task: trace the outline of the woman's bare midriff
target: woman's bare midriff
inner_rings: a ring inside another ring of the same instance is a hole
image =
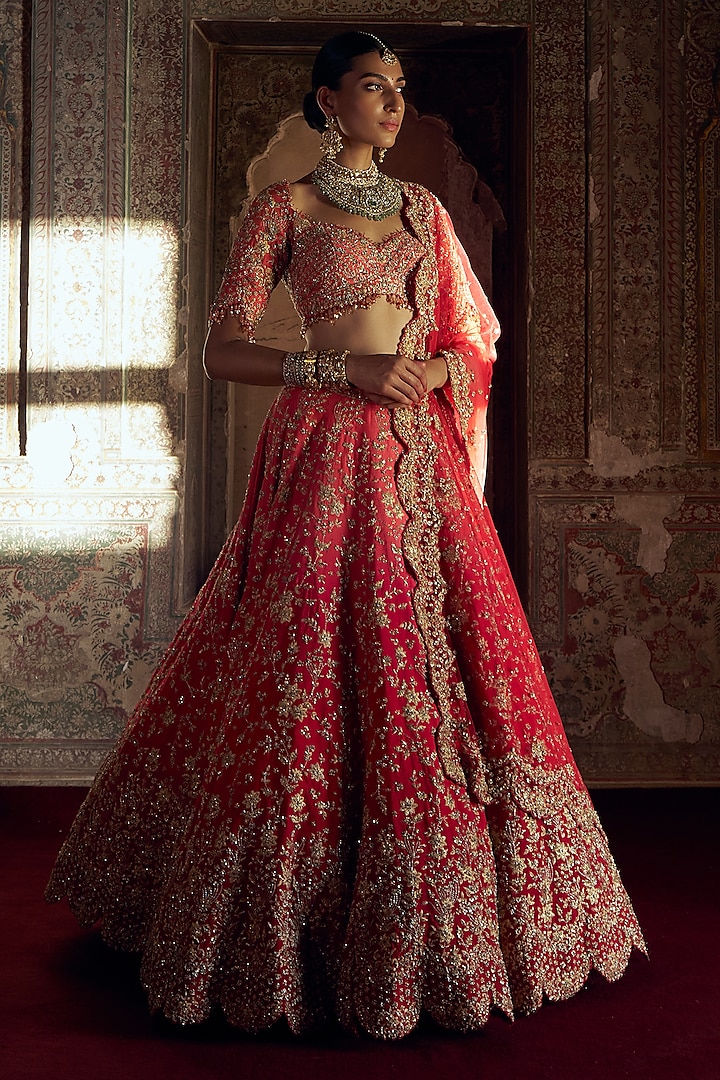
[[[403,329],[411,319],[413,313],[408,309],[399,309],[382,296],[369,308],[354,309],[332,322],[320,320],[307,330],[306,337],[308,348],[314,350],[323,349],[349,350],[353,355],[396,354]]]

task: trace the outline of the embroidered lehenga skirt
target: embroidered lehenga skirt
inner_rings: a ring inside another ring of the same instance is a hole
[[[448,1028],[466,1030],[483,1025],[491,1009],[526,1011],[577,992],[593,968],[613,980],[621,975],[633,947],[643,948],[641,933],[567,742],[487,510],[473,488],[447,403],[435,395],[403,417],[351,395],[284,389],[272,408],[258,446],[244,510],[201,593],[76,819],[47,889],[50,900],[66,896],[82,924],[100,923],[104,939],[118,948],[143,951],[142,974],[152,1008],[181,1023],[198,1022],[218,1005],[231,1023],[256,1032],[284,1017],[294,1032],[332,1021],[390,1039],[411,1031],[424,1010]]]

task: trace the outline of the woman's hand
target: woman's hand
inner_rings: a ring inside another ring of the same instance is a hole
[[[449,377],[449,373],[446,361],[444,356],[440,355],[427,360],[424,364],[426,373],[428,392],[440,388],[445,385]]]
[[[427,374],[424,363],[402,355],[382,354],[372,355],[349,355],[346,362],[346,371],[348,379],[352,385],[364,392],[371,401],[391,408],[411,406],[420,402],[428,392]]]
[[[390,408],[407,407],[420,402],[429,392],[444,385],[448,377],[447,365],[441,356],[427,361],[418,361],[402,355],[376,354],[367,356],[348,356],[346,366],[348,379],[357,388],[363,391],[370,402]]]

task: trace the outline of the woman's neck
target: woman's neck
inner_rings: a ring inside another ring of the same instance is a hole
[[[358,145],[345,145],[335,158],[336,162],[346,168],[357,170],[367,170],[371,165],[373,160],[372,155],[373,148],[365,144]]]

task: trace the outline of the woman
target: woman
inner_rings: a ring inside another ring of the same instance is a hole
[[[479,1028],[494,1006],[510,1015],[577,992],[593,968],[617,979],[642,936],[573,759],[482,496],[486,407],[498,325],[440,204],[423,188],[385,178],[373,163],[373,147],[391,148],[402,121],[404,76],[398,59],[373,35],[349,32],[329,41],[318,54],[305,111],[309,124],[324,131],[325,154],[310,177],[273,185],[254,200],[241,226],[211,318],[204,360],[210,377],[284,387],[263,427],[240,520],[114,752],[105,763],[61,853],[47,892],[51,900],[66,895],[81,923],[102,919],[102,934],[113,946],[144,951],[142,973],[152,1006],[179,1022],[201,1021],[217,1003],[232,1024],[259,1031],[284,1016],[294,1032],[336,1017],[348,1028],[391,1039],[413,1030],[423,1009],[448,1028]],[[308,350],[288,355],[253,343],[253,331],[279,278],[285,277],[303,324]]]

